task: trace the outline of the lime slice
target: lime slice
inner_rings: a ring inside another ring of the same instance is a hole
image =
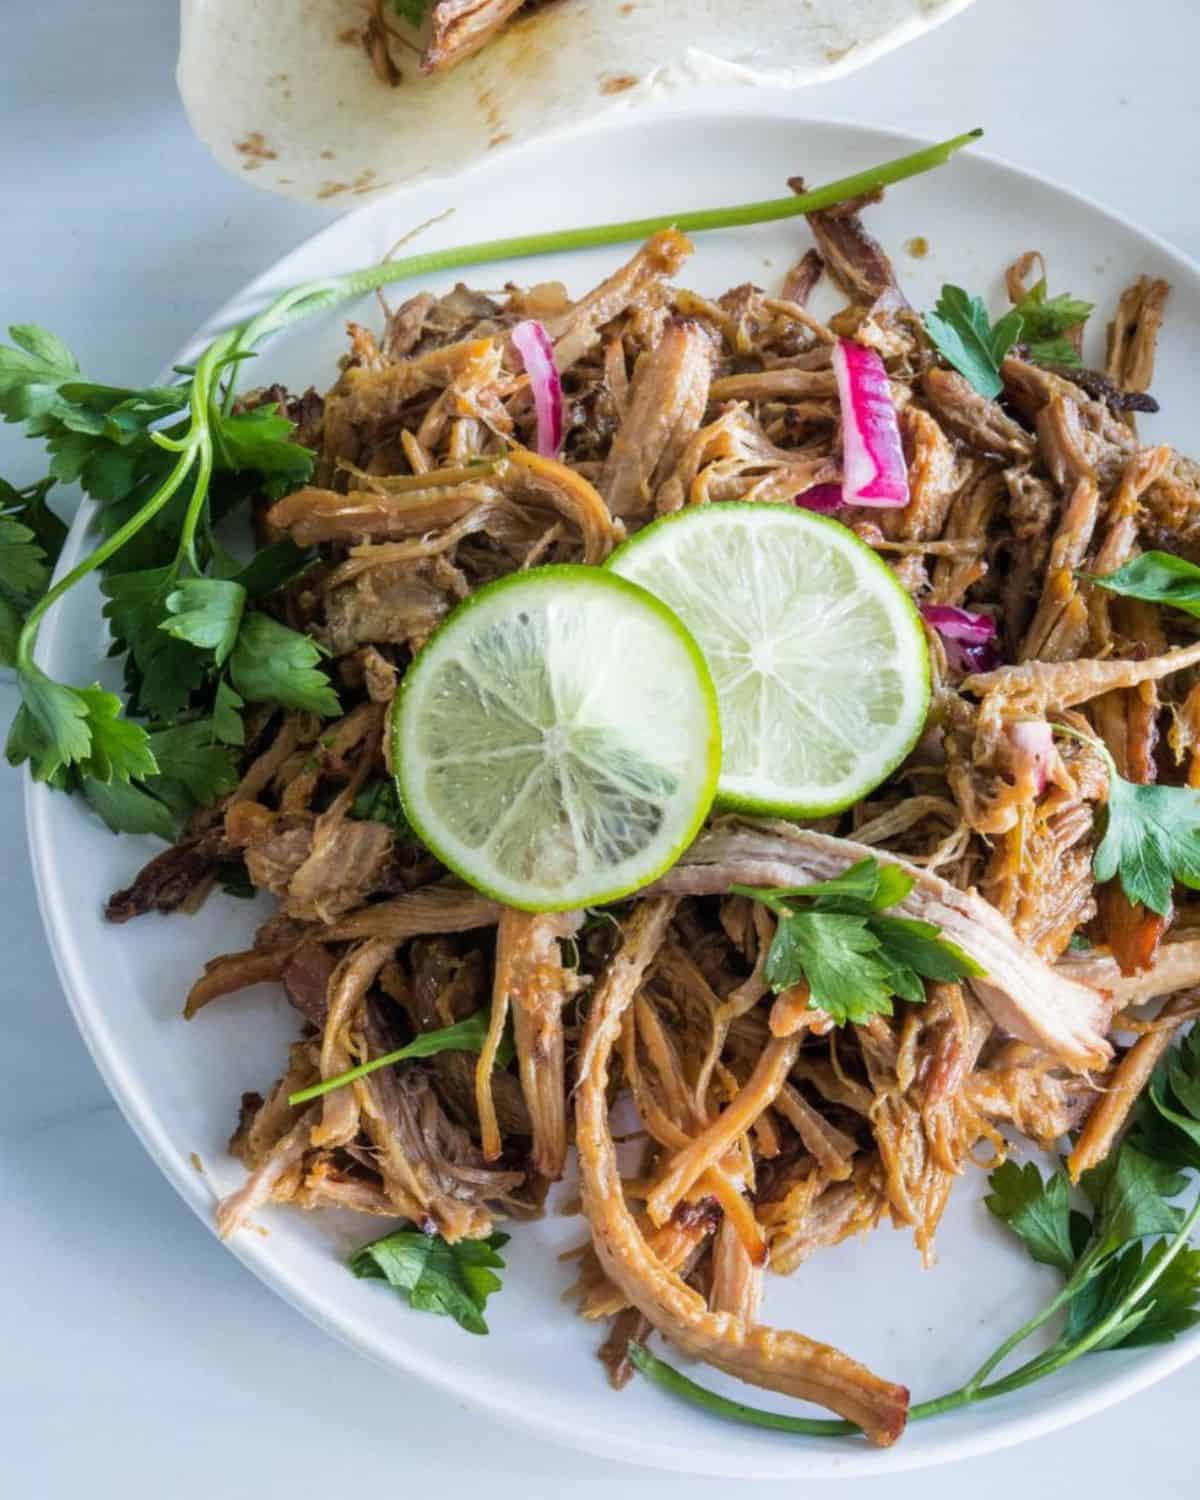
[[[614,553],[606,566],[655,593],[689,628],[704,653],[716,684],[723,731],[723,759],[717,799],[724,806],[788,816],[818,816],[845,808],[871,792],[903,760],[922,732],[930,697],[929,658],[922,625],[910,599],[885,563],[842,524],[786,505],[732,502],[695,506],[651,524]]]
[[[695,642],[669,610],[642,589],[600,568],[550,565],[505,578],[481,589],[453,612],[417,655],[394,702],[392,740],[399,796],[417,833],[446,866],[495,899],[526,910],[570,909],[618,898],[648,883],[670,866],[694,836],[710,807],[719,770],[720,732],[713,683]]]

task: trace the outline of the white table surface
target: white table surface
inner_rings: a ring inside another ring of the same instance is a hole
[[[0,770],[0,951],[4,959],[0,1132],[0,1494],[32,1500],[231,1500],[429,1489],[454,1497],[480,1486],[491,1500],[557,1493],[716,1496],[719,1484],[585,1459],[509,1431],[439,1395],[374,1368],[307,1324],[225,1253],[170,1190],[120,1117],[75,1032],[40,930],[26,856],[19,777]],[[326,213],[266,196],[223,174],[190,137],[172,84],[176,26],[172,0],[9,0],[0,10],[0,322],[40,321],[64,336],[97,379],[146,380],[216,304],[326,220]],[[777,104],[804,114],[898,127],[936,138],[982,123],[992,151],[1079,188],[1200,257],[1195,58],[1200,52],[1200,6],[1189,0],[981,0],[963,16],[866,72]],[[1200,1364],[1116,1411],[1024,1447],[922,1474],[843,1482],[885,1500],[905,1496],[1042,1497],[1070,1490],[1105,1497],[1132,1487],[1181,1495],[1190,1475]],[[9,430],[0,433],[0,471],[16,482],[39,477],[37,453]],[[794,1492],[794,1485],[747,1485],[765,1499]],[[13,688],[0,685],[0,721],[16,706]],[[833,1485],[803,1485],[808,1500],[832,1493]]]

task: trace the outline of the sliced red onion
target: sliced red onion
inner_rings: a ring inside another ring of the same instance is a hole
[[[840,339],[834,347],[832,359],[840,402],[843,437],[844,501],[848,504],[881,507],[903,507],[909,503],[908,479],[896,412],[883,362],[876,352],[850,340]]]
[[[820,514],[831,514],[842,508],[845,503],[841,486],[836,484],[819,484],[796,496],[794,502],[798,506]]]
[[[1028,761],[1033,774],[1037,794],[1041,795],[1047,783],[1049,769],[1054,753],[1053,730],[1045,721],[1022,721],[1010,725],[1007,732],[1012,744]]]
[[[957,607],[923,604],[920,608],[922,616],[941,636],[946,650],[947,661],[953,669],[968,673],[988,671],[1000,665],[1000,656],[995,646],[996,624],[991,616],[962,609]]]
[[[537,450],[540,456],[555,458],[559,453],[563,437],[563,396],[561,380],[555,364],[553,345],[543,324],[535,320],[526,320],[515,325],[511,331],[512,344],[520,355],[529,376],[534,400],[537,426]]]

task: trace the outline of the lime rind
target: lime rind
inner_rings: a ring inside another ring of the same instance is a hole
[[[605,566],[652,589],[684,620],[704,649],[718,691],[724,730],[723,767],[715,803],[723,808],[790,817],[816,817],[843,811],[879,785],[910,753],[924,728],[930,696],[930,666],[925,634],[917,610],[886,564],[850,530],[837,521],[779,504],[734,501],[689,508],[653,522],[613,553]]]
[[[720,767],[720,731],[716,692],[702,652],[676,616],[647,590],[601,568],[558,564],[508,576],[480,589],[452,613],[422,648],[403,679],[392,710],[393,761],[399,795],[415,832],[449,869],[495,900],[525,910],[563,910],[620,899],[656,879],[692,842],[711,806]]]

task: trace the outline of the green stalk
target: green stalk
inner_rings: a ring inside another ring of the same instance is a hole
[[[744,1424],[808,1436],[838,1436],[856,1434],[861,1431],[855,1424],[839,1419],[820,1419],[795,1417],[763,1410],[730,1400],[704,1388],[655,1356],[640,1342],[630,1341],[628,1348],[629,1358],[639,1373],[670,1393],[717,1416]]]
[[[289,1094],[288,1105],[295,1107],[313,1100],[384,1068],[409,1059],[431,1056],[448,1049],[480,1053],[487,1033],[489,1017],[487,1010],[480,1010],[461,1022],[417,1037],[414,1041],[394,1051],[359,1065],[340,1074]],[[496,1061],[505,1064],[503,1043]]]
[[[1199,1195],[1158,1262],[1138,1279],[1123,1298],[1091,1331],[1069,1346],[1047,1350],[997,1381],[982,1383],[1007,1354],[1066,1303],[1086,1277],[1077,1272],[1050,1305],[1008,1339],[966,1384],[941,1396],[913,1405],[908,1412],[910,1424],[1012,1393],[1070,1365],[1102,1343],[1150,1291],[1174,1259],[1189,1243],[1191,1233],[1200,1217]],[[739,1423],[820,1438],[858,1433],[856,1425],[840,1420],[791,1417],[732,1401],[704,1388],[650,1353],[642,1344],[630,1342],[629,1357],[641,1374],[672,1394],[712,1414]]]
[[[292,289],[238,329],[232,348],[235,356],[253,348],[260,340],[296,322],[396,282],[444,271],[558,252],[635,242],[670,227],[689,234],[775,221],[811,214],[942,166],[960,149],[979,139],[984,132],[979,128],[799,194],[721,209],[684,211],[566,230],[525,234],[410,255]],[[231,370],[224,399],[226,412],[232,406],[237,366]]]

